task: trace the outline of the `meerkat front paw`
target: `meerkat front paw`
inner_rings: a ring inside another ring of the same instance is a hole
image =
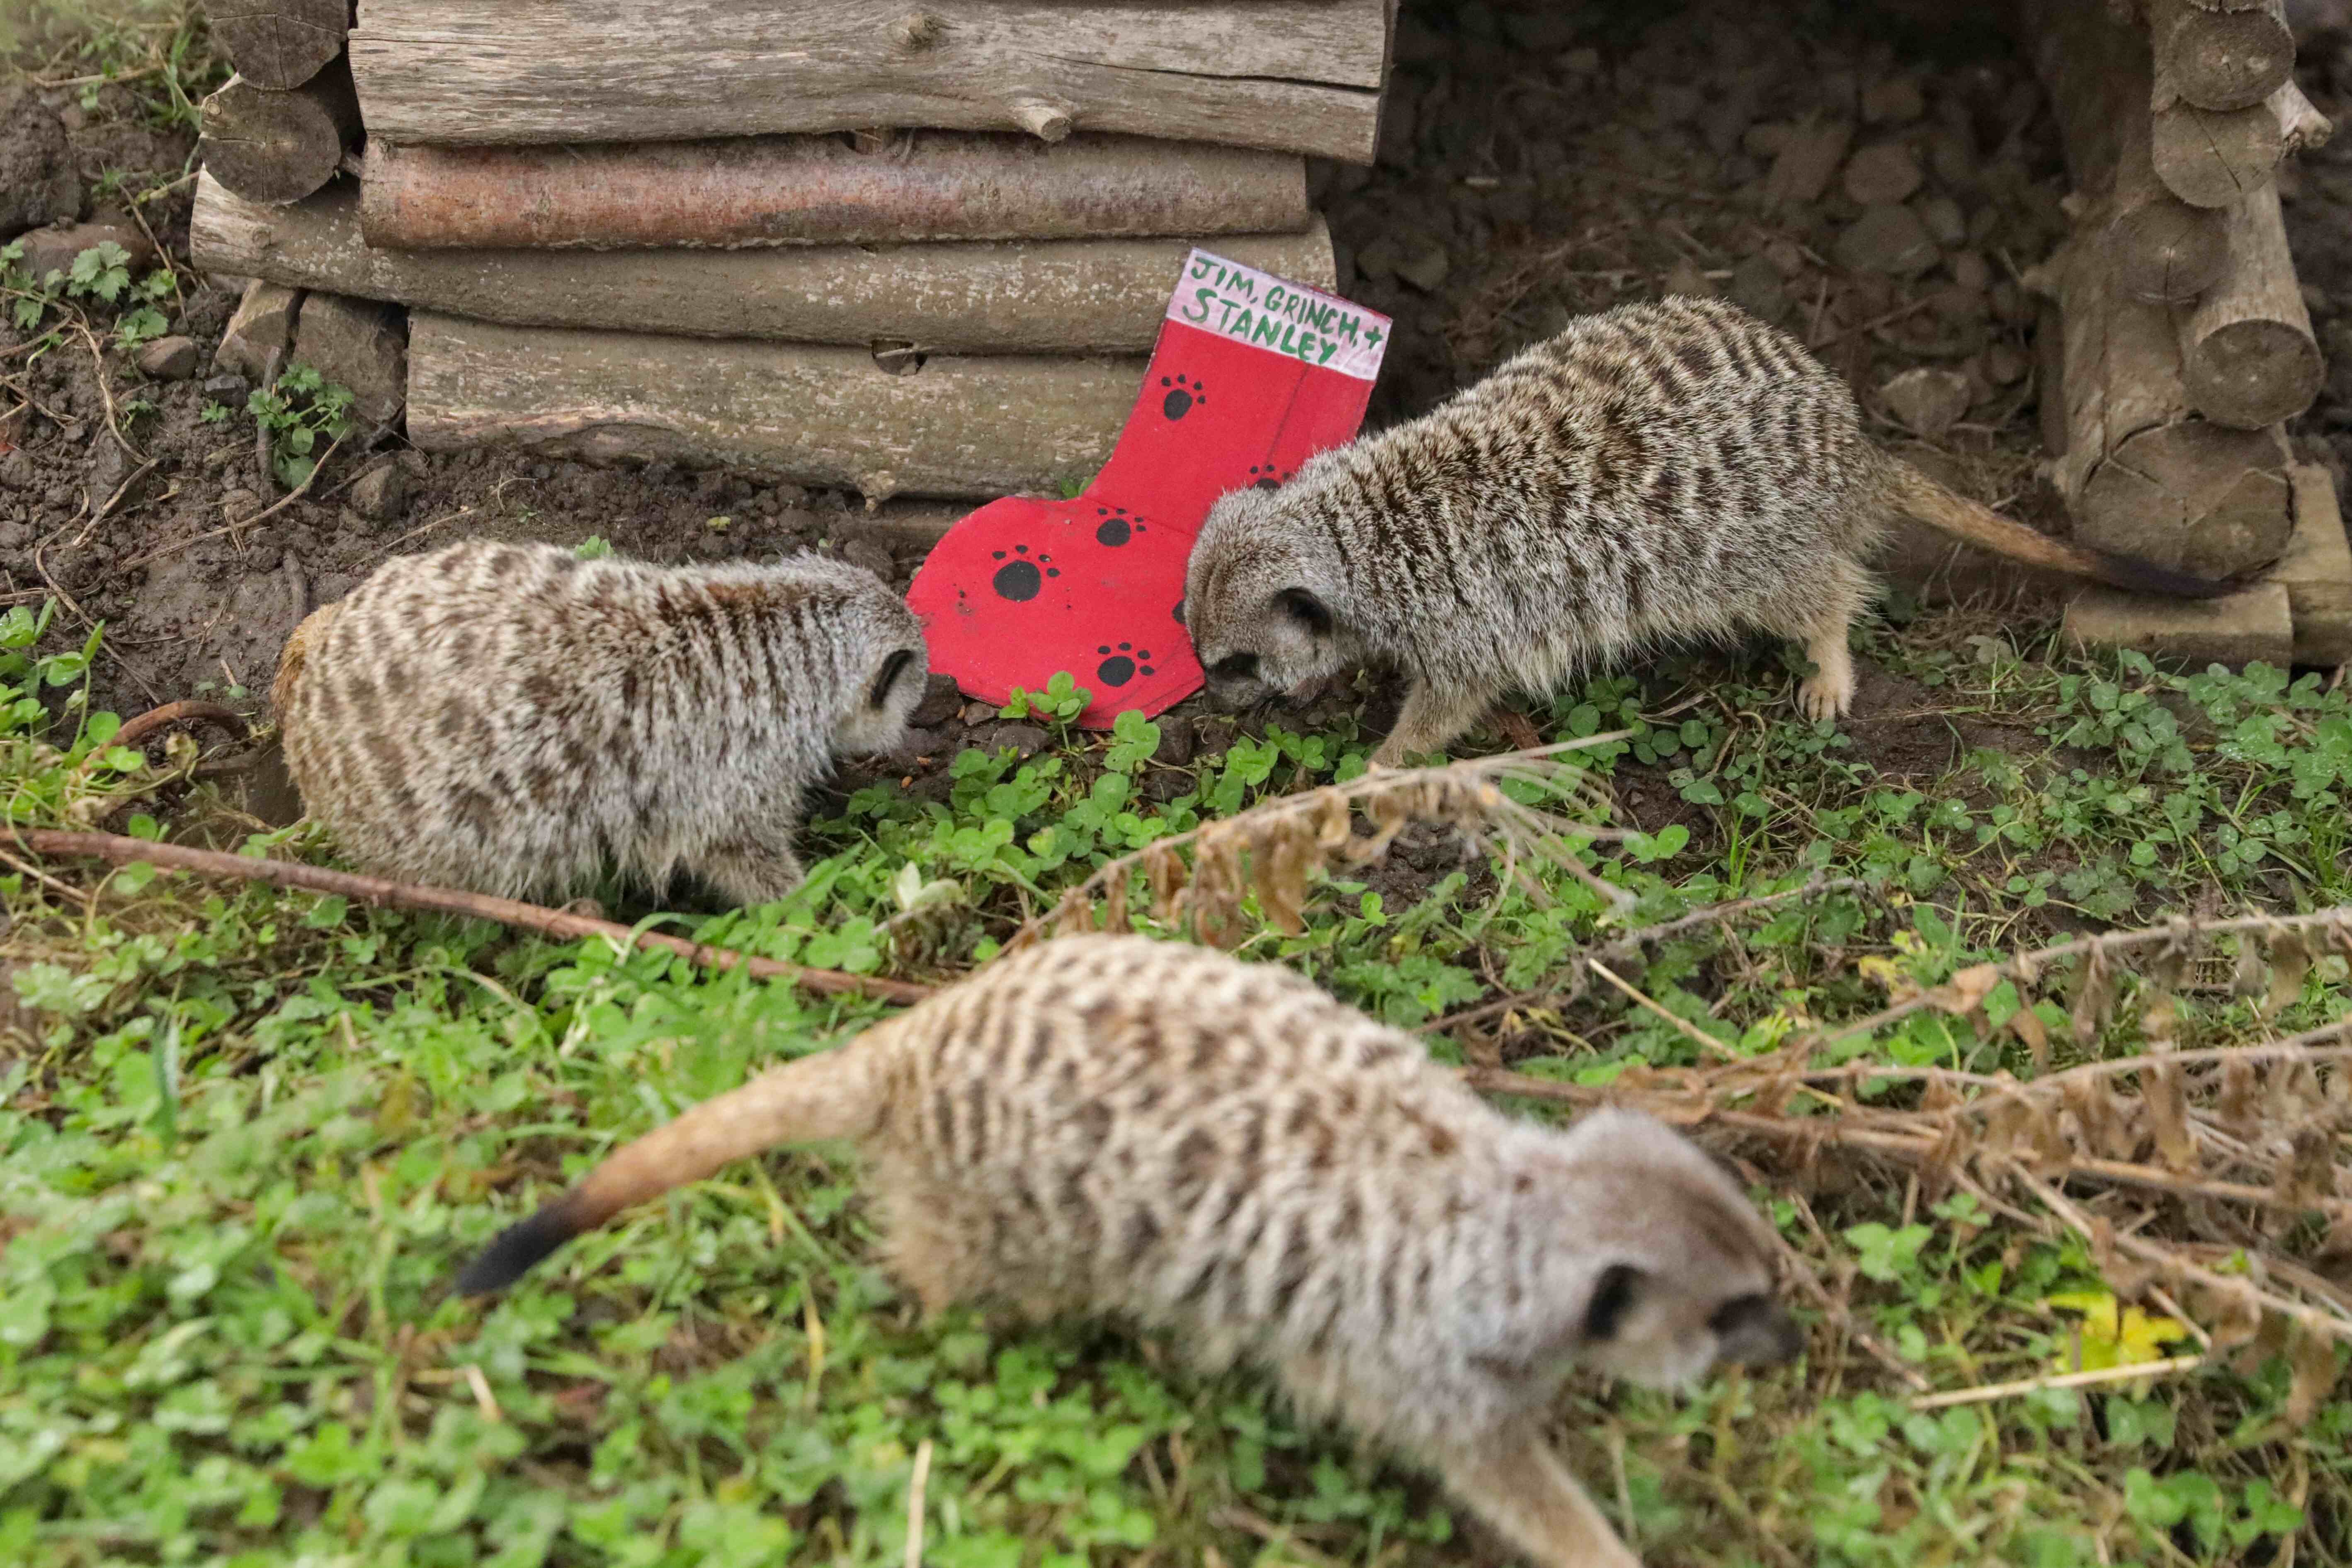
[[[1843,717],[1851,712],[1855,690],[1855,683],[1850,667],[1838,671],[1834,677],[1827,672],[1803,679],[1798,686],[1796,696],[1799,708],[1810,721],[1819,722]]]

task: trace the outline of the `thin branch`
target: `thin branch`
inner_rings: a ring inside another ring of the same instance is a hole
[[[2206,1355],[2200,1353],[2140,1363],[2064,1373],[2055,1373],[1916,1397],[1910,1401],[1912,1410],[1927,1410],[1988,1402],[2052,1389],[2067,1389],[2149,1378],[2190,1371],[2206,1363]]]
[[[14,828],[11,836],[23,847],[43,857],[95,857],[120,866],[143,862],[162,868],[224,879],[247,880],[357,900],[372,905],[399,907],[488,921],[561,940],[604,937],[622,948],[654,947],[678,954],[698,964],[721,971],[740,968],[757,978],[784,980],[814,993],[858,994],[908,1005],[932,994],[929,985],[793,964],[531,904],[457,890],[405,884],[292,862],[217,852],[107,834]]]

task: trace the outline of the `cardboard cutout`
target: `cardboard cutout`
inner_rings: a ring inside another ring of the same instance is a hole
[[[1244,486],[1276,487],[1311,455],[1351,439],[1360,427],[1389,334],[1390,320],[1332,296],[1194,249],[1171,301],[1137,401],[1110,458],[1078,499],[1003,498],[966,516],[935,547],[916,576],[908,601],[925,625],[930,670],[952,676],[965,695],[1003,705],[1015,687],[1037,691],[1063,669],[1093,696],[1078,722],[1107,729],[1122,710],[1155,715],[1198,689],[1202,677],[1182,622],[1185,565],[1198,531],[1217,497]]]

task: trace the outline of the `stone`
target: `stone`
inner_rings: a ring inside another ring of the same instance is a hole
[[[846,563],[874,573],[886,583],[893,582],[897,574],[897,563],[888,549],[878,542],[869,539],[853,539],[841,550],[841,558]]]
[[[1163,714],[1156,722],[1160,735],[1151,761],[1171,767],[1185,767],[1192,759],[1199,740],[1192,721],[1180,716]]]
[[[1692,259],[1685,257],[1677,259],[1664,279],[1664,293],[1667,296],[1686,296],[1702,299],[1714,297],[1718,290]]]
[[[1960,287],[1977,292],[1988,291],[1992,285],[1993,274],[1990,266],[1980,253],[1974,251],[1964,251],[1952,258],[1949,266],[1954,282]]]
[[[1916,204],[1920,219],[1927,233],[1941,246],[1958,246],[1967,241],[1970,233],[1968,218],[1957,201],[1948,195],[1934,195]]]
[[[1904,202],[1918,190],[1924,176],[1912,149],[1899,142],[1881,142],[1860,148],[1846,161],[1842,183],[1846,195],[1860,205],[1868,206]]]
[[[1811,204],[1823,196],[1844,160],[1852,140],[1852,127],[1842,121],[1811,122],[1790,127],[1766,178],[1766,195],[1773,204]]]
[[[1423,240],[1416,247],[1408,248],[1396,265],[1396,275],[1423,292],[1433,292],[1444,283],[1450,271],[1450,261],[1445,247],[1432,240]]]
[[[241,376],[248,385],[258,385],[266,380],[268,361],[274,350],[282,362],[290,350],[296,311],[301,299],[301,291],[256,279],[249,284],[227,323],[213,356],[215,371]]]
[[[296,316],[290,362],[312,366],[326,382],[348,388],[353,395],[352,411],[362,421],[381,426],[396,421],[404,406],[406,381],[404,312],[395,306],[315,291],[304,294]]]
[[[1382,281],[1395,275],[1400,257],[1399,247],[1392,235],[1383,230],[1360,248],[1355,256],[1355,268],[1363,278]]]
[[[2067,639],[2084,647],[2132,649],[2159,660],[2198,668],[2216,662],[2237,668],[2259,660],[2284,670],[2292,661],[2294,642],[2291,603],[2285,584],[2265,581],[2221,598],[2201,601],[2139,596],[2104,587],[2086,588],[2068,605],[2062,626]]]
[[[1861,116],[1865,122],[1875,124],[1906,124],[1922,118],[1927,110],[1924,95],[1917,80],[1910,76],[1896,76],[1875,80],[1863,91],[1860,103]]]
[[[1965,416],[1972,397],[1967,376],[1940,367],[1922,366],[1897,374],[1880,387],[1880,397],[1889,413],[1907,429],[1929,439],[1943,434]]]
[[[2288,470],[2294,500],[2295,528],[2286,552],[2269,575],[2287,589],[2293,626],[2294,662],[2331,668],[2352,662],[2352,552],[2331,474],[2318,465],[2298,464]]]
[[[982,750],[992,752],[1009,748],[1015,752],[1018,757],[1025,759],[1046,748],[1051,743],[1047,731],[1036,725],[1020,721],[1004,721],[993,725],[974,740]]]
[[[135,355],[134,363],[142,374],[158,380],[181,381],[191,378],[198,367],[201,356],[200,347],[193,339],[176,334],[159,338],[142,346]]]
[[[1837,263],[1849,270],[1900,277],[1914,277],[1936,264],[1941,254],[1917,215],[1907,205],[1891,205],[1871,207],[1842,232],[1833,248]]]
[[[962,703],[961,696],[953,677],[934,671],[927,676],[924,695],[910,717],[910,723],[919,727],[930,728],[943,725],[956,717]]]
[[[1984,355],[1984,368],[1987,378],[1996,386],[2011,386],[2021,381],[2031,368],[2030,362],[2024,353],[2004,342],[1994,345]]]
[[[1790,310],[1790,299],[1780,269],[1767,255],[1750,255],[1735,268],[1728,296],[1737,303],[1763,321],[1783,323]]]
[[[89,510],[94,512],[105,505],[131,472],[130,460],[111,436],[102,432],[93,443],[85,479],[85,494]]]
[[[81,253],[110,242],[121,247],[128,258],[127,266],[133,279],[157,263],[157,252],[143,232],[127,218],[100,216],[87,222],[34,229],[21,236],[24,250],[19,265],[36,280],[45,279],[52,271],[68,274],[74,262]]]
[[[381,522],[393,521],[402,515],[408,500],[410,487],[408,472],[395,460],[386,460],[371,468],[353,483],[348,495],[352,508],[367,520]]]
[[[27,230],[78,219],[83,211],[81,185],[66,134],[57,119],[30,90],[19,89],[0,113],[0,244]]]
[[[224,492],[221,498],[220,506],[225,520],[234,523],[240,523],[249,519],[261,509],[263,504],[259,496],[250,489],[243,488],[232,488]]]

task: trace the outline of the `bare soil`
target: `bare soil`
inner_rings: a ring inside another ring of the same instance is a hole
[[[1904,7],[1697,0],[1659,18],[1650,5],[1413,2],[1400,21],[1394,88],[1377,167],[1318,166],[1314,184],[1339,241],[1342,289],[1396,318],[1395,342],[1372,407],[1375,426],[1416,415],[1580,311],[1675,291],[1719,291],[1797,332],[1853,382],[1883,438],[2023,516],[2063,530],[2056,501],[2040,479],[2031,300],[2018,279],[2065,231],[2053,121],[2029,68],[1998,33],[1911,27]],[[7,603],[61,599],[60,637],[103,621],[110,650],[93,700],[126,713],[185,696],[224,697],[257,710],[284,637],[309,609],[343,595],[383,559],[471,533],[573,542],[599,534],[625,554],[673,563],[833,550],[908,581],[919,550],[863,535],[854,500],[721,472],[594,468],[500,452],[427,457],[389,433],[375,449],[339,452],[312,495],[239,528],[267,495],[242,384],[218,379],[211,352],[235,300],[187,265],[188,183],[139,207],[179,280],[171,329],[203,345],[192,380],[150,381],[103,339],[71,333],[50,348],[0,326],[0,574]],[[149,129],[119,86],[85,110],[69,89],[0,89],[0,183],[10,192],[76,187],[91,216],[187,171],[191,139]],[[2352,440],[2352,134],[2305,161],[2286,209],[2315,315],[2335,369],[2302,446],[2341,469]],[[1930,776],[1969,746],[1988,743],[1872,679],[1857,742],[1890,772]],[[888,773],[911,779],[982,729],[1014,745],[992,714],[939,692],[915,748]],[[1955,421],[1911,430],[1882,388],[1921,367],[1958,374],[1967,404]],[[2305,46],[2304,79],[2325,111],[2352,110],[2352,44],[2337,34]],[[383,461],[408,469],[407,500],[375,518],[352,510],[346,487]],[[1206,750],[1232,728],[1202,724]],[[1392,690],[1363,720],[1383,724]]]

